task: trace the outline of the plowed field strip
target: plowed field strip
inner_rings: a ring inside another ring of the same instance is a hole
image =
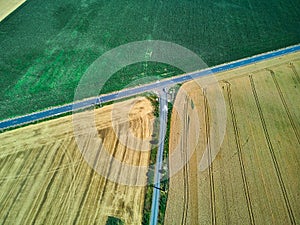
[[[264,133],[271,156],[272,160],[277,176],[281,189],[285,202],[285,206],[286,206],[291,224],[296,224],[292,209],[289,201],[285,185],[283,181],[279,166],[276,158],[271,140],[267,129],[266,124],[264,117],[259,100],[256,90],[252,75],[249,75],[250,82],[252,90],[252,93],[254,97],[255,101],[259,114]]]

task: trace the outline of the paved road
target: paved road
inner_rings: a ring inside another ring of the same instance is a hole
[[[150,225],[156,225],[158,217],[159,209],[160,187],[160,183],[162,167],[163,156],[164,148],[164,144],[167,126],[168,105],[167,96],[167,90],[168,89],[164,88],[163,89],[159,91],[159,107],[160,113],[159,111],[160,119],[160,120],[159,143],[156,162],[155,172],[154,179],[154,183],[152,199],[151,212],[150,221]]]
[[[105,95],[99,96],[73,103],[30,114],[12,119],[6,120],[0,122],[0,130],[6,129],[12,127],[30,123],[40,120],[58,115],[65,113],[70,112],[74,109],[82,109],[92,105],[101,103],[110,102],[119,99],[132,96],[156,89],[160,89],[171,85],[185,82],[193,79],[212,74],[248,65],[259,62],[265,60],[295,52],[300,51],[300,44],[293,46],[289,47],[275,51],[266,53],[248,58],[206,69],[162,80],[157,83],[152,83],[137,87],[129,89],[125,89],[118,92]]]

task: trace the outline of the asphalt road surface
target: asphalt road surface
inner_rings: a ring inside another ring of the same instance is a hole
[[[76,102],[61,106],[55,107],[42,111],[34,113],[11,119],[5,120],[0,122],[0,130],[6,129],[12,127],[30,123],[73,111],[73,110],[86,108],[96,104],[104,103],[132,96],[157,89],[161,89],[165,87],[171,86],[175,84],[182,83],[204,76],[248,65],[284,55],[294,52],[300,51],[300,44],[293,46],[289,47],[275,51],[266,53],[248,58],[206,69],[162,80],[158,82],[148,84],[129,89],[125,89],[118,92],[94,97],[89,99],[85,99],[79,102]]]
[[[167,126],[168,105],[167,94],[167,90],[168,89],[164,88],[163,89],[159,91],[159,111],[160,124],[159,139],[159,143],[156,162],[154,179],[154,183],[152,199],[151,212],[150,221],[150,225],[156,225],[158,217],[159,209],[160,187],[161,174],[162,170],[162,165],[164,148],[164,144]]]

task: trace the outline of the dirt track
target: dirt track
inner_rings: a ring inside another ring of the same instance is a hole
[[[170,158],[170,172],[174,174],[180,162],[190,159],[170,180],[170,185],[165,224],[295,224],[300,222],[300,180],[298,174],[300,170],[300,105],[299,101],[300,87],[300,52],[254,65],[216,75],[219,85],[210,85],[202,89],[193,82],[183,85],[176,98],[175,105],[180,112],[174,111],[172,115],[170,141],[170,153],[174,153],[178,147],[180,154]],[[226,125],[225,135],[220,151],[214,160],[214,152],[212,133],[212,125],[216,123],[214,108],[210,107],[209,97],[216,93],[217,89],[221,91],[225,101]],[[201,172],[200,162],[206,149],[208,153],[205,159],[209,162],[213,160],[211,166]],[[200,139],[195,138],[198,130]],[[198,120],[199,126],[195,127],[196,120]],[[196,112],[198,116],[192,116]],[[198,145],[194,148],[193,143]]]
[[[141,224],[145,190],[143,186],[138,187],[123,185],[109,181],[103,176],[98,175],[96,171],[92,169],[84,159],[78,148],[73,131],[72,115],[26,127],[0,134],[0,186],[1,190],[0,197],[0,224],[105,224],[108,215],[122,219],[126,224]],[[150,153],[150,143],[147,151],[137,151],[138,147],[131,149],[121,143],[116,136],[116,129],[126,136],[131,131],[134,136],[147,141],[151,140],[152,128],[152,107],[150,102],[142,98],[138,98],[95,110],[95,122],[98,133],[98,138],[102,138],[104,144],[98,147],[98,152],[93,157],[95,167],[111,168],[107,173],[114,173],[118,176],[126,176],[135,180],[136,173],[125,174],[121,167],[113,168],[110,161],[103,161],[101,157],[104,151],[108,151],[118,160],[129,165],[137,165],[148,166]],[[146,183],[146,173],[139,173],[139,179]],[[78,132],[85,135],[84,121],[82,121],[83,129]],[[111,123],[113,114],[115,125],[113,130]],[[129,114],[123,109],[130,108]],[[86,140],[88,145],[91,140]],[[126,124],[130,126],[129,130]]]

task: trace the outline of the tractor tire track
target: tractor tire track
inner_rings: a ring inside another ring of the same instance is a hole
[[[9,189],[9,192],[2,196],[1,200],[0,201],[2,207],[1,207],[0,211],[0,215],[7,209],[8,205],[7,205],[9,200],[12,198],[13,198],[14,193],[15,194],[19,195],[17,194],[21,191],[20,190],[16,192],[17,188],[21,185],[21,187],[23,183],[25,178],[20,178],[12,185],[14,186]],[[24,160],[20,167],[19,168],[18,173],[22,172],[20,171],[26,168],[25,166],[27,161],[27,159],[28,159],[32,158],[29,156],[33,156],[34,154],[32,150],[29,155],[28,153],[27,156]],[[11,162],[11,160],[9,160],[5,163],[10,162]],[[6,187],[1,187],[1,189],[4,189]],[[38,155],[37,158],[39,157]],[[1,181],[4,182],[6,181]],[[11,158],[13,158],[12,156]],[[12,162],[11,164],[13,164]]]
[[[12,188],[11,194],[17,193],[16,194],[13,199],[12,204],[10,205],[6,215],[4,217],[3,223],[4,225],[9,216],[12,211],[13,208],[16,203],[17,198],[18,199],[26,185],[28,181],[28,179],[24,178],[20,184],[20,186],[15,186],[15,188]],[[37,162],[39,158],[42,154],[43,150],[45,147],[44,145],[42,148],[34,159],[33,161],[32,159],[29,161],[33,162]],[[27,175],[31,174],[36,165],[35,163],[31,163]],[[6,205],[8,200],[12,198],[12,196],[8,195],[4,203],[5,204],[1,204],[4,210],[5,209],[9,206],[4,206]],[[44,156],[44,161],[45,161],[47,157],[45,157]],[[47,152],[47,154],[46,156],[49,154]],[[34,150],[31,151],[34,152]],[[30,160],[30,157],[29,158]]]
[[[78,184],[75,182],[80,182],[80,177],[87,177],[85,176],[81,176],[80,173],[80,172],[86,164],[87,163],[84,158],[84,154],[85,155],[87,150],[88,150],[86,146],[88,146],[89,142],[87,139],[83,145],[84,151],[80,152],[80,156],[78,165],[74,169],[74,173],[73,177],[71,181],[70,189],[75,193],[76,191],[81,192],[77,189],[75,188],[81,187],[82,183],[82,182]],[[59,213],[56,220],[56,224],[63,224],[64,217],[66,210],[70,210],[70,206],[70,204],[62,209],[62,213]],[[73,149],[72,147],[73,155],[78,154],[77,150],[78,146],[77,147],[78,144],[76,140],[74,139],[72,139],[72,144],[74,147]],[[70,215],[69,218],[68,222],[70,225],[71,221],[70,220],[72,219]],[[70,195],[66,196],[69,198]],[[74,205],[71,206],[72,207],[74,207]],[[70,214],[71,215],[72,215],[71,211]],[[70,192],[71,191],[67,192],[70,193]],[[87,137],[82,137],[85,138]],[[73,186],[73,190],[72,188]]]
[[[6,184],[4,183],[11,180],[16,180],[16,184],[13,186],[18,186],[18,185],[21,181],[23,176],[21,175],[20,174],[26,164],[27,159],[32,155],[32,151],[30,151],[28,155],[27,153],[26,155],[21,164],[22,165],[19,165],[16,174],[15,172],[15,176],[4,176],[1,178],[0,179],[0,186],[2,190],[6,188],[2,186]],[[7,171],[12,171],[14,163],[17,158],[18,154],[13,154],[7,157],[9,159],[2,159],[3,163],[2,161],[1,167],[2,169],[0,173],[1,174],[7,174]],[[5,197],[7,197],[7,194],[2,193],[0,199],[0,203],[2,202]],[[12,188],[11,190],[10,188],[8,196],[12,192]],[[1,210],[0,208],[0,212],[1,214]],[[7,163],[10,162],[12,163]]]
[[[5,156],[0,159],[1,163],[0,164],[0,174],[4,174],[3,173],[6,174],[6,171],[10,171],[11,170],[10,167],[14,164],[8,164],[6,163],[10,161],[14,161],[14,159],[18,156],[15,154],[10,154],[6,156]],[[5,174],[4,177],[3,179],[1,176],[0,181],[0,185],[3,180],[7,180],[6,179]],[[5,168],[5,166],[7,167],[9,168]]]
[[[61,210],[57,211],[57,213],[54,217],[54,224],[60,224],[64,223],[60,220],[69,208],[70,206],[70,204],[66,204],[71,197],[75,195],[75,184],[74,179],[76,176],[76,164],[73,165],[71,170],[72,174],[72,178],[69,185],[69,189],[68,189],[67,193],[62,201],[62,206]],[[74,150],[74,152],[71,152],[77,147],[76,142],[72,137],[70,142],[71,143],[67,146],[66,151],[72,151],[68,154],[70,154],[70,157],[71,161],[72,159],[71,155],[75,155],[76,154]]]
[[[106,191],[105,191],[107,187],[107,183],[108,183],[106,179],[105,180],[104,186],[103,188],[103,192],[102,192],[100,197],[99,200],[99,204],[101,204],[103,200],[104,195]],[[114,157],[116,152],[116,149],[119,144],[119,139],[116,139],[116,141],[114,143],[112,155],[112,157]],[[109,163],[107,175],[108,173],[108,177],[111,172],[112,167],[112,163],[108,162]],[[106,136],[102,136],[104,137],[102,140],[104,140],[104,139],[105,137]],[[105,151],[105,150],[106,149],[102,150]],[[103,144],[104,146],[104,143]]]
[[[293,119],[290,111],[283,94],[278,82],[276,76],[275,72],[273,70],[267,69],[270,73],[277,90],[278,93],[287,115],[290,123],[296,136],[298,142],[300,145],[300,136],[296,127],[295,123]]]
[[[207,96],[206,89],[203,89],[204,102],[205,120],[205,128],[206,144],[208,151],[208,171],[209,175],[210,191],[210,197],[211,217],[211,224],[214,225],[216,224],[216,206],[215,199],[214,180],[213,173],[212,156],[210,142],[210,123],[209,108]]]
[[[31,224],[36,224],[38,216],[40,215],[40,211],[41,211],[47,199],[52,186],[57,175],[59,171],[60,170],[56,170],[53,174],[49,180],[50,181],[45,182],[44,186],[40,192],[39,192],[38,196],[41,195],[43,195],[37,199],[41,199],[38,206],[37,205],[37,209],[34,213],[32,217],[30,217],[30,219],[33,218],[31,222]],[[60,155],[61,154],[55,154],[55,156],[51,164],[48,168],[51,168],[53,164],[57,161],[60,162],[58,164],[59,168],[62,164],[66,154],[65,153],[65,152]],[[54,150],[52,149],[54,148],[49,148],[56,152],[59,150],[62,143],[60,142],[59,146]],[[45,189],[43,188],[46,187]],[[56,159],[57,157],[57,160]]]
[[[19,218],[19,222],[17,223],[29,224],[27,223],[32,223],[33,215],[34,217],[37,213],[35,209],[39,206],[41,198],[40,196],[44,195],[46,185],[48,182],[47,176],[46,175],[49,174],[49,170],[55,162],[55,160],[58,156],[57,152],[62,144],[61,140],[50,145],[46,145],[43,151],[48,153],[47,154],[44,158],[46,158],[45,159],[38,170],[38,171],[40,171],[33,176],[38,176],[36,181],[31,187],[29,191],[28,196],[32,195],[31,196],[31,199],[33,199],[30,205],[26,208],[23,207],[23,212],[19,214],[23,215],[23,217]],[[37,186],[36,187],[36,183],[41,183],[41,185]],[[38,190],[36,194],[35,195],[34,190]],[[41,177],[41,174],[45,175],[46,176]],[[40,148],[39,151],[41,151]]]
[[[93,170],[91,174],[91,179],[89,182],[90,185],[87,188],[87,192],[86,192],[80,205],[84,206],[87,200],[87,198],[91,190],[90,186],[91,187],[93,187],[94,181],[95,171]],[[100,147],[102,146],[99,146],[99,149],[96,155],[94,163],[93,168],[96,168],[100,158],[99,156],[100,156],[101,151],[105,151],[106,150]],[[103,197],[105,193],[105,187],[101,193],[97,192],[96,196],[98,196],[95,198],[97,202],[98,201],[101,202]],[[106,179],[101,179],[95,186],[101,187],[102,186],[106,187],[108,182]],[[119,145],[119,141],[118,138],[113,147],[113,152],[112,157],[115,158],[115,154]],[[123,150],[122,157],[122,161],[121,161],[122,163],[125,157],[127,148]],[[118,170],[118,174],[117,181],[121,174],[122,166],[120,166]],[[121,131],[121,129],[119,129],[118,134],[115,136],[120,137]],[[77,221],[81,221],[80,220],[81,215],[78,215],[78,217]],[[95,223],[96,219],[96,215],[93,219],[93,223]],[[83,220],[83,221],[87,221],[89,219],[85,217]],[[108,130],[109,133],[112,132],[114,133],[114,131]],[[111,167],[111,162],[110,164],[110,169]],[[109,134],[106,135],[110,136]],[[129,145],[124,145],[127,146]],[[104,184],[102,183],[105,182]],[[100,198],[98,197],[101,196]]]
[[[98,182],[98,186],[104,187],[103,190],[99,189],[99,190],[101,190],[96,193],[96,198],[94,199],[99,202],[98,204],[104,203],[103,202],[104,199],[103,199],[106,192],[108,182],[107,179],[102,179]],[[105,136],[111,136],[112,131],[117,137],[119,137],[120,137],[121,133],[123,132],[121,127],[116,135],[115,132],[115,131],[108,129],[106,134],[102,134],[103,136],[103,141],[105,138]],[[115,141],[112,149],[114,149],[112,156],[114,159],[118,146],[120,146],[118,138]],[[128,152],[128,148],[126,147],[122,153],[120,162],[125,162],[126,154]],[[122,167],[121,165],[118,169],[117,182],[122,174]],[[98,219],[98,215],[102,213],[96,214],[92,220],[94,223],[95,224]],[[129,139],[127,136],[126,141],[124,146],[130,146],[129,142],[128,144]],[[114,191],[117,191],[118,185],[116,184],[114,184]],[[108,174],[110,173],[111,169],[111,165],[109,162],[109,169]],[[140,152],[139,159],[141,158],[141,154]],[[138,121],[139,125],[141,121]],[[143,136],[143,132],[141,135]]]
[[[70,212],[71,216],[68,217],[68,224],[74,223],[73,224],[77,223],[77,221],[81,213],[81,210],[83,206],[82,204],[85,198],[85,196],[89,187],[91,183],[91,178],[93,175],[94,171],[89,171],[89,174],[83,174],[84,172],[84,168],[86,165],[89,169],[90,167],[87,163],[84,157],[87,153],[89,144],[90,144],[90,137],[85,134],[80,138],[85,141],[80,144],[79,146],[76,140],[74,140],[75,144],[75,149],[78,145],[79,148],[83,148],[84,150],[81,149],[80,153],[80,162],[77,167],[72,181],[72,185],[75,187],[74,192],[83,193],[79,196],[78,201],[74,201],[74,205],[70,206],[79,209],[75,215],[73,212]],[[63,215],[61,215],[58,219],[57,221],[60,221],[59,224],[64,223],[63,220],[65,219]],[[83,191],[79,188],[83,186],[85,186],[84,191]],[[86,183],[89,185],[84,185],[84,183]],[[79,179],[83,177],[83,180]],[[86,180],[86,176],[87,178],[88,176],[87,181]],[[74,215],[76,217],[73,219]],[[64,209],[67,210],[67,208]],[[73,220],[73,222],[70,221]]]
[[[252,205],[250,197],[248,184],[246,176],[245,168],[243,159],[241,141],[240,134],[237,125],[237,121],[234,106],[232,99],[231,90],[231,84],[228,82],[226,82],[227,89],[227,93],[230,110],[232,120],[232,124],[234,129],[234,133],[235,141],[238,152],[238,156],[241,172],[243,183],[245,197],[246,199],[249,216],[250,222],[251,225],[254,225],[255,223]]]
[[[285,185],[282,178],[281,172],[279,167],[271,140],[268,132],[265,120],[258,97],[254,81],[252,75],[249,75],[250,82],[252,91],[258,111],[263,130],[265,138],[267,142],[268,147],[271,157],[276,174],[280,185],[281,191],[283,195],[285,204],[288,214],[291,224],[296,224],[294,215],[289,201]]]
[[[289,66],[292,70],[295,76],[297,81],[300,83],[300,76],[297,71],[292,61],[291,63],[290,61]]]
[[[183,169],[182,167],[183,175],[183,188],[184,186],[183,195],[183,210],[182,214],[181,223],[183,225],[187,224],[188,205],[189,199],[189,183],[187,157],[187,143],[188,134],[184,132],[188,132],[187,119],[188,115],[186,114],[188,113],[187,108],[188,99],[187,96],[184,100],[184,108],[183,112],[184,118],[183,125],[183,135],[181,143],[181,157],[183,161]]]
[[[65,183],[68,178],[69,174],[66,172],[64,172],[62,178],[61,176],[58,180],[58,183],[54,185],[58,193],[60,190],[64,190],[64,186],[68,185]],[[63,155],[64,154],[66,154],[68,157],[68,152],[67,148],[68,150],[71,144],[72,146],[72,139],[66,139],[62,142],[62,146],[64,147],[60,147],[59,151],[64,151]],[[46,207],[47,211],[45,214],[42,224],[47,224],[50,218],[51,219],[51,215],[49,215],[51,210],[51,207]],[[56,207],[60,207],[63,208],[66,203],[66,199],[68,196],[69,192],[67,192],[67,194],[61,202],[62,202],[61,205],[56,205]],[[54,198],[50,198],[50,202],[49,204],[50,206],[54,205],[56,199]],[[58,169],[52,172],[59,172],[60,164],[57,168]],[[58,213],[62,213],[61,209],[56,212]],[[57,218],[58,214],[57,216],[56,214],[54,218]],[[53,223],[53,221],[51,220],[50,221]],[[62,164],[64,164],[63,162]]]
[[[80,202],[80,206],[78,211],[77,212],[76,216],[73,222],[74,225],[80,223],[77,223],[82,211],[81,209],[83,208],[86,201],[87,196],[89,191],[92,184],[92,179],[95,173],[95,171],[96,170],[92,169],[88,177],[88,185],[86,187]],[[94,169],[96,165],[98,160],[101,149],[100,150],[100,146],[96,154],[96,157],[93,163],[93,167]]]

